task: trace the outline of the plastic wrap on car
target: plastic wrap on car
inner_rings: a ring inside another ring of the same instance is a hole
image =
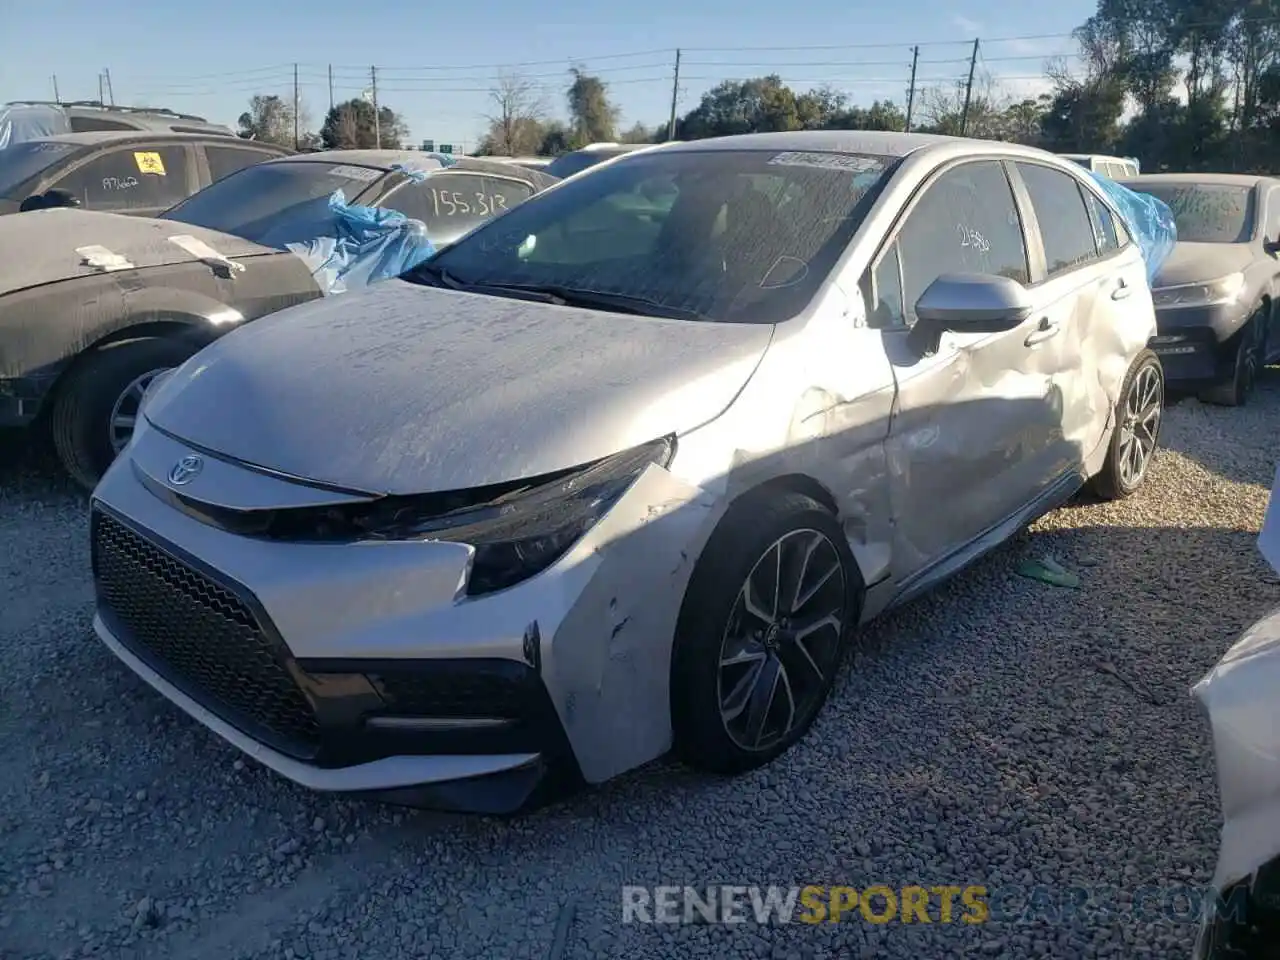
[[[322,293],[328,296],[397,276],[420,264],[434,253],[434,247],[428,236],[425,224],[394,210],[349,204],[339,189],[329,197],[323,222],[315,226],[312,239],[284,243],[285,247],[306,263]]]
[[[1146,266],[1148,282],[1152,281],[1177,243],[1177,231],[1173,212],[1169,206],[1154,196],[1132,190],[1101,174],[1090,172],[1094,182],[1108,197],[1121,215],[1130,233],[1141,250]]]
[[[12,145],[70,132],[70,127],[65,115],[60,109],[42,105],[19,105],[0,109],[0,150]]]

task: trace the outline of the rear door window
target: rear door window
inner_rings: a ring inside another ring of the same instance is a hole
[[[51,186],[71,192],[85,209],[113,212],[133,213],[160,212],[188,196],[188,167],[186,150],[180,146],[153,147],[142,144],[132,144],[99,155],[64,175]]]
[[[1098,252],[1093,225],[1087,211],[1081,187],[1075,179],[1066,173],[1036,164],[1018,162],[1016,166],[1025,184],[1040,227],[1049,277],[1054,277],[1097,258]]]
[[[278,153],[247,147],[229,147],[206,145],[204,149],[209,167],[211,182],[215,182],[246,167],[277,157]]]
[[[1105,204],[1089,190],[1084,190],[1084,194],[1091,224],[1094,232],[1096,245],[1099,255],[1105,257],[1122,246],[1115,219]]]

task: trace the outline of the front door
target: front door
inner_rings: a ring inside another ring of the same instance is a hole
[[[895,576],[900,582],[955,553],[1032,502],[1052,478],[1051,454],[1058,415],[1040,311],[1012,331],[993,334],[945,334],[935,353],[923,356],[908,334],[915,322],[914,304],[938,275],[954,272],[999,275],[1027,283],[1031,276],[1023,227],[1003,165],[996,160],[982,160],[955,165],[934,178],[909,211],[894,241],[884,250],[871,271],[871,322],[880,327],[898,386],[888,441],[892,511],[896,527]]]

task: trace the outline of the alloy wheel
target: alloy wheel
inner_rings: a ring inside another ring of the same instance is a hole
[[[1118,468],[1121,480],[1125,487],[1132,489],[1142,481],[1155,450],[1163,411],[1163,384],[1158,368],[1153,363],[1142,367],[1131,383],[1124,404],[1119,447]]]
[[[113,452],[118,455],[128,443],[133,434],[143,398],[148,387],[157,376],[166,371],[162,368],[149,371],[134,379],[118,396],[111,410],[108,422],[109,439]]]
[[[717,687],[721,717],[727,735],[742,749],[754,752],[768,750],[801,725],[821,706],[830,680],[838,665],[848,606],[848,583],[840,554],[828,536],[812,528],[791,531],[773,542],[756,562],[739,590],[722,637]]]

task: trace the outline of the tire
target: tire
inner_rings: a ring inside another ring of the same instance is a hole
[[[676,754],[692,767],[716,773],[733,774],[763,766],[787,750],[804,735],[827,699],[862,604],[863,583],[837,518],[813,498],[791,491],[764,491],[743,497],[732,506],[708,542],[692,574],[678,620],[671,667],[672,721]],[[794,635],[796,624],[787,617],[773,629],[746,611],[742,600],[748,577],[753,577],[755,606],[772,615],[774,598],[767,593],[779,566],[793,599],[799,597],[806,627],[819,619],[827,624],[800,641]],[[744,697],[730,698],[729,710],[722,710],[722,695],[740,691],[744,678],[763,680],[781,675],[771,686],[779,695],[763,710],[729,716]],[[722,668],[722,652],[748,654],[754,659]],[[813,547],[799,586],[794,582],[807,548]],[[734,641],[745,633],[757,634],[740,649]],[[781,723],[791,706],[790,725]],[[752,730],[766,735],[752,739]],[[815,587],[826,571],[831,574]]]
[[[54,447],[60,461],[73,481],[91,491],[118,453],[112,439],[112,413],[125,391],[142,378],[178,366],[196,351],[197,345],[169,338],[147,338],[111,344],[80,357],[59,388],[53,403],[50,425]]]
[[[1144,481],[1157,448],[1165,401],[1163,369],[1157,356],[1151,350],[1144,350],[1136,357],[1124,379],[1115,410],[1115,423],[1103,469],[1089,481],[1092,492],[1102,500],[1117,500],[1129,497],[1139,489]],[[1142,440],[1142,462],[1136,469],[1127,456],[1134,456],[1129,445],[1131,440]]]
[[[1239,332],[1231,376],[1225,381],[1201,392],[1199,397],[1203,402],[1215,405],[1237,407],[1246,405],[1254,389],[1259,371],[1263,363],[1262,351],[1266,328],[1266,310],[1258,309]]]

